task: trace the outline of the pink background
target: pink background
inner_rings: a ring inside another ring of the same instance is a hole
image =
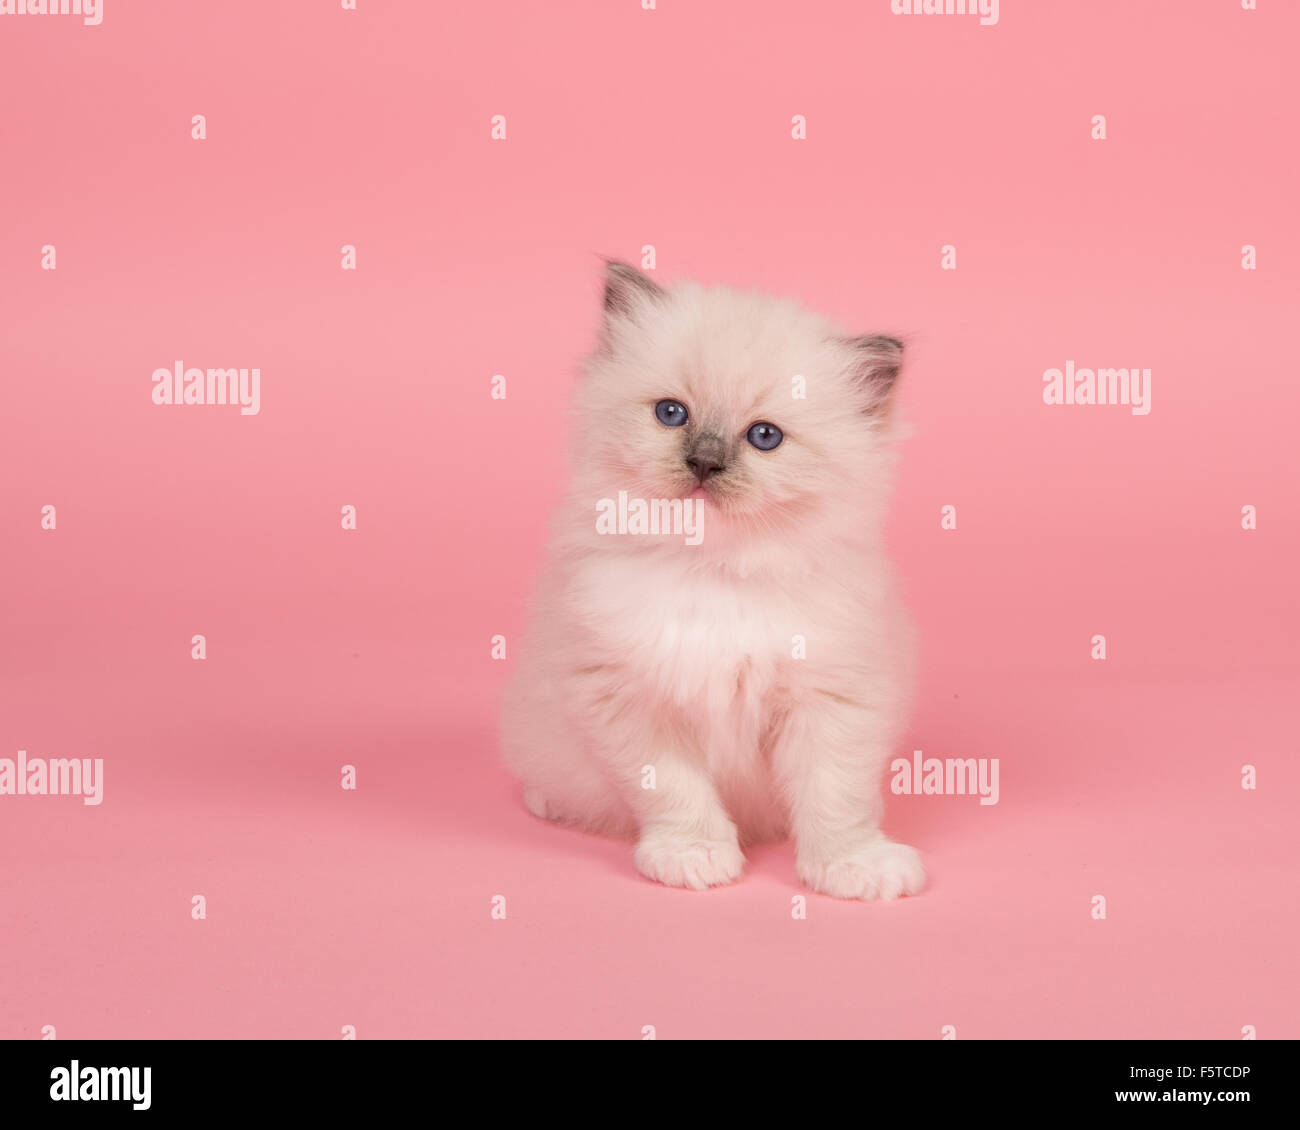
[[[0,796],[0,1037],[304,1037],[525,1036],[722,1036],[1015,1037],[1298,1037],[1296,689],[1300,520],[1296,355],[1298,6],[1280,1],[1004,2],[995,28],[968,17],[894,17],[886,0],[810,4],[613,0],[555,3],[187,3],[108,0],[102,27],[70,17],[0,17],[0,531],[0,756],[104,758],[105,801]],[[890,797],[888,827],[925,853],[932,885],[899,904],[846,904],[809,894],[807,920],[790,917],[797,884],[789,845],[757,849],[740,885],[704,894],[655,887],[634,873],[629,846],[551,827],[527,815],[497,758],[494,703],[508,663],[490,660],[491,636],[516,637],[564,472],[567,396],[596,326],[599,254],[638,259],[643,243],[657,247],[659,274],[791,294],[854,329],[911,335],[902,406],[917,431],[906,451],[890,535],[925,645],[920,702],[903,755],[1000,758],[1002,799]],[[151,404],[152,370],[175,363],[261,367],[262,413]],[[1151,367],[1153,412],[1043,405],[1041,375],[1065,364]],[[339,270],[342,244],[357,245],[358,271]],[[507,115],[508,141],[490,140],[491,115]],[[340,789],[341,765],[357,766],[359,791]],[[808,140],[790,139],[791,115],[807,115]],[[190,659],[192,634],[207,635],[208,659]],[[492,375],[507,376],[508,400],[489,398]],[[340,529],[342,505],[358,507],[358,530]],[[208,919],[190,919],[191,895],[206,895]]]

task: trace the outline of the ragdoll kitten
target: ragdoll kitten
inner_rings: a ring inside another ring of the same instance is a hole
[[[881,779],[903,721],[911,664],[910,629],[881,546],[880,523],[895,452],[890,397],[902,359],[902,343],[884,336],[849,337],[791,302],[691,284],[663,288],[630,266],[610,262],[605,276],[603,332],[578,389],[572,481],[560,512],[519,667],[507,691],[502,734],[507,761],[523,783],[525,805],[538,816],[612,834],[636,835],[635,864],[645,876],[666,884],[700,889],[737,880],[744,865],[741,844],[794,834],[798,876],[812,888],[840,898],[888,899],[920,890],[925,876],[916,850],[885,838],[881,830]],[[682,522],[656,533],[633,532],[635,521],[608,521],[621,491],[625,502],[672,499]],[[684,516],[703,509],[702,528],[691,538]]]

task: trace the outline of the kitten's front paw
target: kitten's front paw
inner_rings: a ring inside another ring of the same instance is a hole
[[[666,885],[684,887],[699,890],[732,882],[740,877],[744,866],[744,857],[736,842],[651,836],[640,840],[635,852],[635,865],[644,876]]]
[[[796,865],[800,878],[814,889],[837,898],[870,900],[874,899],[889,900],[916,893],[924,886],[925,874],[919,854],[912,847],[882,838],[856,849],[828,864]]]

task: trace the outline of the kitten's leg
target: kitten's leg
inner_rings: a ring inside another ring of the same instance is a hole
[[[895,727],[888,717],[835,696],[819,695],[793,709],[774,750],[774,763],[789,800],[798,876],[810,887],[838,898],[891,899],[921,890],[925,876],[919,855],[913,848],[887,839],[879,828],[883,808],[880,785]]]
[[[542,788],[525,786],[523,793],[524,804],[528,811],[539,818],[551,820],[559,820],[559,815],[548,802]]]
[[[704,766],[686,753],[676,751],[666,743],[658,743],[640,756],[625,760],[628,798],[638,817],[640,833],[634,864],[643,875],[667,885],[702,889],[735,881],[743,870],[744,858],[739,847],[737,829],[728,816]],[[653,788],[645,788],[644,766],[653,766]]]
[[[582,685],[558,677],[555,671],[530,665],[527,657],[507,688],[502,709],[501,740],[505,762],[524,785],[524,806],[537,817],[622,837],[635,831],[636,824],[609,776],[588,752],[583,735],[574,724],[570,701],[581,700]],[[548,648],[539,645],[535,654],[544,656]]]

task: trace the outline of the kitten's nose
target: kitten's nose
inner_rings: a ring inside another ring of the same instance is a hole
[[[685,462],[700,483],[725,469],[725,449],[720,437],[710,434],[698,436],[686,452]]]
[[[686,460],[686,464],[701,483],[711,475],[723,470],[725,465],[711,456],[705,455],[701,456],[691,455]]]

